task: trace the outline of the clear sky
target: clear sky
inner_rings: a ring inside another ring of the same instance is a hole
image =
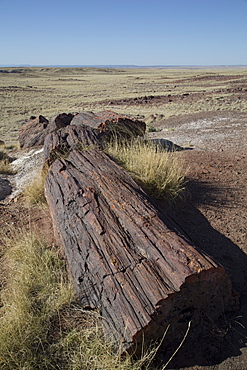
[[[0,65],[26,64],[33,65],[186,65],[247,65],[247,0],[59,0],[0,0]]]

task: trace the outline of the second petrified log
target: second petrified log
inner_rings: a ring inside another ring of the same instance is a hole
[[[209,258],[198,251],[176,231],[176,227],[170,219],[160,215],[140,186],[119,166],[100,150],[94,149],[84,151],[72,150],[66,159],[56,159],[50,167],[45,186],[46,196],[51,212],[57,239],[64,249],[67,257],[70,272],[82,305],[87,308],[98,309],[102,316],[105,333],[108,338],[113,338],[116,344],[121,346],[121,351],[140,355],[143,345],[161,337],[169,325],[169,331],[165,341],[172,342],[189,321],[198,322],[203,314],[214,320],[225,311],[236,308],[237,299],[232,291],[231,282],[223,267],[220,267]]]
[[[143,136],[147,125],[143,122],[124,115],[120,115],[114,112],[105,110],[107,111],[101,111],[96,114],[92,112],[87,112],[72,114],[63,113],[56,116],[49,120],[42,116],[35,118],[34,116],[30,121],[23,125],[19,133],[20,148],[27,148],[44,144],[45,137],[49,134],[67,126],[70,125],[79,127],[83,125],[89,126],[91,130],[95,130],[99,133],[104,134],[104,138],[108,139],[112,137],[112,135],[127,139],[139,136]]]
[[[96,114],[89,112],[85,112],[76,114],[71,122],[71,125],[79,126],[83,124],[95,129],[98,129],[100,133],[103,133],[105,139],[110,138],[114,135],[118,137],[128,139],[139,136],[143,136],[145,134],[146,126],[145,122],[135,119],[133,119],[125,115],[120,115],[112,111],[105,110],[107,111],[101,111]]]

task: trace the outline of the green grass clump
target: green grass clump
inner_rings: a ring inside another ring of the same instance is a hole
[[[154,125],[148,124],[147,123],[146,132],[160,132],[162,129],[152,126]]]
[[[129,142],[120,142],[117,140],[113,140],[107,147],[107,152],[125,168],[146,191],[157,199],[164,199],[167,201],[172,201],[176,198],[181,195],[185,184],[185,176],[182,164],[175,153],[168,152],[160,146],[140,140]]]

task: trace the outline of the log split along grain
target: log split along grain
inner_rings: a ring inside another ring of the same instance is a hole
[[[188,321],[198,322],[203,314],[215,320],[225,311],[235,309],[237,304],[237,297],[232,291],[231,282],[223,267],[218,266],[211,258],[202,254],[191,244],[178,234],[172,221],[163,215],[162,218],[145,193],[126,172],[102,151],[98,149],[80,150],[76,149],[69,152],[67,158],[57,158],[50,167],[45,186],[46,197],[50,208],[57,240],[63,247],[67,257],[70,272],[82,305],[87,308],[98,309],[102,317],[106,336],[113,339],[117,346],[121,344],[121,351],[140,354],[144,345],[162,336],[168,325],[170,325],[169,333],[166,340],[172,341]],[[48,157],[57,140],[51,135],[46,139],[45,150]]]

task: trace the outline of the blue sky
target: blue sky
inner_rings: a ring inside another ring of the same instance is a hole
[[[31,0],[0,0],[0,65],[22,64],[37,65],[170,65],[247,65],[247,0],[59,0],[45,0],[41,1]]]

